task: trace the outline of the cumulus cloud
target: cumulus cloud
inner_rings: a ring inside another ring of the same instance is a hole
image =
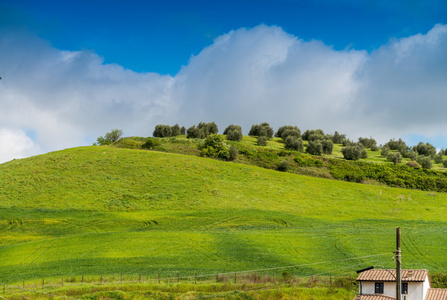
[[[105,65],[99,56],[89,51],[60,51],[38,38],[26,34],[14,32],[0,35],[0,71],[3,78],[0,82],[0,128],[24,131],[32,130],[36,133],[34,142],[39,145],[42,151],[47,151],[80,145],[90,144],[99,136],[115,127],[122,128],[129,132],[146,136],[150,135],[152,122],[168,117],[174,106],[170,101],[170,89],[174,78],[153,73],[137,73],[114,64]],[[2,143],[0,147],[3,154],[10,145]],[[4,161],[8,158],[0,157],[0,161]]]
[[[184,67],[176,77],[176,99],[181,99],[181,109],[187,116],[194,115],[198,118],[217,121],[219,125],[225,126],[231,123],[239,123],[247,132],[252,124],[266,121],[277,128],[285,123],[310,128],[316,127],[331,130],[339,123],[346,122],[345,116],[346,108],[352,102],[359,85],[353,76],[368,56],[365,51],[336,51],[319,41],[303,41],[284,32],[281,28],[261,25],[252,29],[238,29],[218,38],[213,45],[205,49],[198,55],[192,58],[188,66]]]
[[[187,126],[203,121],[216,121],[221,129],[232,123],[242,125],[246,134],[253,123],[268,122],[276,128],[283,125],[298,125],[301,129],[320,128],[331,133],[336,130],[355,140],[359,136],[372,136],[383,142],[392,137],[404,137],[410,134],[445,137],[443,112],[446,108],[447,56],[447,25],[437,25],[428,33],[395,40],[370,53],[362,50],[348,50],[338,51],[320,41],[305,41],[283,31],[280,27],[261,25],[250,29],[241,28],[221,36],[197,55],[175,76],[165,76],[155,73],[137,73],[115,64],[104,64],[102,58],[90,51],[62,51],[53,47],[45,41],[25,33],[0,32],[0,72],[3,79],[0,83],[0,162],[37,153],[93,143],[96,138],[113,128],[120,128],[128,135],[150,136],[156,124],[179,124]],[[32,136],[26,135],[30,130],[34,132]]]
[[[403,137],[407,135],[414,134],[432,137],[442,135],[446,138],[445,129],[446,122],[444,113],[447,109],[447,51],[447,25],[437,25],[426,34],[421,34],[391,41],[371,54],[366,65],[357,73],[358,79],[362,84],[362,88],[358,92],[356,99],[358,106],[357,114],[362,117],[371,130],[371,135],[378,136],[384,136]]]
[[[1,162],[8,161],[14,159],[22,158],[37,154],[40,152],[39,146],[34,143],[26,134],[25,132],[18,130],[12,130],[4,128],[0,128],[0,157],[3,161]]]

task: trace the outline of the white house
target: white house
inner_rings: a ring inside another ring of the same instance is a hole
[[[396,299],[396,270],[375,269],[372,269],[361,272],[357,279],[359,283],[359,293],[355,298],[355,300],[387,300]],[[432,289],[428,270],[401,270],[402,294],[401,300],[447,300],[447,289]]]

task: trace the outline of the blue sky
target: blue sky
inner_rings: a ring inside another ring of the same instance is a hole
[[[13,0],[4,2],[3,23],[14,26],[23,26],[51,43],[54,47],[64,50],[91,50],[104,58],[105,63],[116,63],[138,72],[153,72],[174,75],[180,70],[181,66],[187,64],[191,55],[197,55],[205,47],[211,44],[215,38],[232,30],[244,27],[250,28],[262,24],[279,26],[285,31],[305,40],[318,39],[338,50],[348,48],[363,49],[370,51],[384,44],[391,38],[398,38],[428,31],[437,23],[445,23],[447,18],[447,4],[443,1],[297,1],[290,0],[268,1],[249,0],[245,1],[126,1],[106,0],[54,1]]]
[[[115,0],[63,1],[0,0],[0,95],[0,162],[63,148],[90,144],[111,128],[122,128],[126,135],[151,136],[155,124],[180,124],[188,127],[203,121],[216,121],[221,131],[229,124],[240,124],[246,134],[252,124],[268,121],[275,128],[284,125],[298,125],[302,130],[320,128],[330,133],[336,130],[355,140],[360,136],[372,136],[382,143],[391,138],[404,138],[411,146],[419,141],[432,142],[438,148],[447,148],[446,122],[442,113],[447,107],[447,53],[447,4],[443,1],[211,1],[119,1]]]

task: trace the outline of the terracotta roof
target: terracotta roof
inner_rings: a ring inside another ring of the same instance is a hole
[[[427,294],[425,300],[447,300],[447,289],[429,289]]]
[[[353,299],[356,300],[393,300],[397,299],[394,297],[383,295],[376,295],[365,294],[361,295],[355,295],[357,296]]]
[[[394,270],[390,270],[388,271],[384,269],[371,269],[360,273],[357,279],[359,281],[396,281],[395,277],[396,271]],[[401,278],[402,282],[421,282],[425,281],[426,277],[429,275],[428,270],[422,269],[420,270],[401,270]]]

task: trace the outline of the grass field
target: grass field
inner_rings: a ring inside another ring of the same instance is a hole
[[[222,273],[275,268],[276,272],[287,271],[300,276],[353,274],[355,270],[371,265],[383,265],[393,268],[392,253],[395,247],[395,227],[402,226],[403,268],[425,268],[433,272],[444,272],[447,268],[447,223],[447,194],[351,183],[278,172],[245,165],[189,156],[140,150],[119,149],[111,147],[80,147],[0,164],[0,282],[12,283],[64,276],[96,276],[100,274],[138,274],[166,276]]]

